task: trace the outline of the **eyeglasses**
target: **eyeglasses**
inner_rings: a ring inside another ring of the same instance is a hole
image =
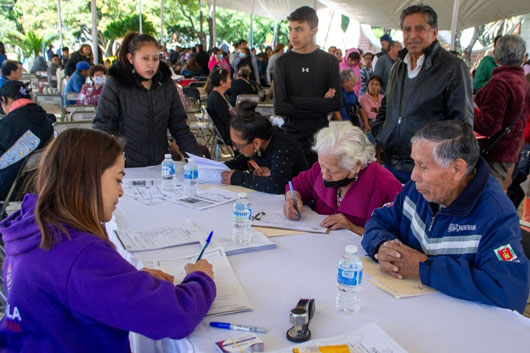
[[[238,152],[243,148],[247,146],[253,142],[251,141],[248,142],[241,145],[237,145],[236,143],[232,142],[232,146],[235,152]]]

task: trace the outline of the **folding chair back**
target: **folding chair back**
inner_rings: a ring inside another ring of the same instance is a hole
[[[190,88],[204,88],[206,83],[205,81],[199,81],[197,82],[192,82],[187,86]]]
[[[245,100],[249,100],[254,102],[259,103],[260,100],[259,95],[255,94],[241,94],[237,96],[236,101],[236,105],[240,103],[241,101]]]
[[[88,121],[92,122],[95,116],[95,111],[75,111],[71,113],[70,117],[70,121]]]
[[[90,120],[83,120],[85,121],[80,121],[62,122],[54,124],[54,131],[57,136],[59,134],[70,128],[82,128],[91,129],[94,123]]]

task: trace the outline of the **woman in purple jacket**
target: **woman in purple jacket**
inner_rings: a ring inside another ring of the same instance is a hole
[[[179,285],[174,286],[172,276],[156,270],[138,270],[120,256],[107,236],[104,223],[109,221],[123,191],[121,184],[124,173],[123,144],[107,133],[86,129],[69,129],[58,136],[48,147],[41,161],[36,180],[37,195],[27,194],[20,209],[0,223],[0,230],[7,254],[3,269],[4,286],[7,294],[6,314],[0,322],[0,346],[10,352],[130,352],[129,331],[134,331],[156,340],[166,337],[178,339],[190,334],[207,313],[216,295],[216,289],[211,265],[204,259],[195,264],[188,264],[186,270],[188,274]]]
[[[301,210],[304,204],[308,204],[319,214],[330,215],[321,223],[321,227],[327,227],[333,230],[344,228],[361,235],[364,233],[364,225],[371,216],[373,210],[393,201],[395,196],[400,192],[402,187],[398,180],[387,170],[375,161],[375,149],[362,131],[348,122],[331,123],[328,128],[321,129],[316,135],[313,149],[318,155],[318,160],[311,169],[301,173],[292,180],[298,210]],[[298,220],[298,214],[288,186],[285,195],[284,213],[289,219]]]

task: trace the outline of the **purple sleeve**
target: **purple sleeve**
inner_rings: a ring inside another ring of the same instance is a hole
[[[215,283],[203,272],[193,272],[186,276],[180,285],[175,286],[166,281],[156,279],[147,272],[137,270],[110,247],[99,244],[89,246],[82,251],[72,266],[67,284],[67,300],[73,315],[83,319],[88,318],[119,329],[136,332],[155,340],[167,337],[178,339],[188,336],[206,315],[216,295]]]
[[[314,199],[314,183],[320,172],[320,165],[315,161],[311,169],[301,172],[297,177],[293,178],[292,182],[294,190],[300,193],[303,203],[306,204],[310,201]],[[290,186],[286,185],[286,191],[289,191],[289,187]]]

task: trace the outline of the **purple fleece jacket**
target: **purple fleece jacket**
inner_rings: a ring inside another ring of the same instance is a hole
[[[7,255],[3,269],[3,278],[8,301],[6,314],[0,322],[0,352],[130,352],[128,333],[133,331],[154,339],[168,337],[178,339],[190,334],[207,313],[216,295],[215,283],[203,272],[194,272],[188,275],[180,285],[174,286],[168,282],[156,279],[146,272],[139,271],[120,256],[110,245],[94,235],[77,230],[67,226],[71,240],[61,234],[55,246],[48,250],[40,249],[41,234],[35,220],[34,212],[37,196],[28,194],[24,199],[21,210],[13,214],[0,223],[0,233],[4,241]]]

